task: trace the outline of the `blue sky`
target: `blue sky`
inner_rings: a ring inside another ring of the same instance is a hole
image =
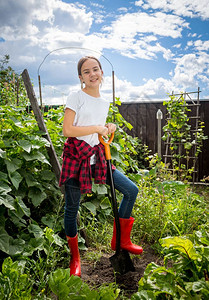
[[[209,99],[209,0],[144,0],[134,1],[120,0],[81,1],[41,0],[0,0],[0,59],[6,54],[10,54],[10,65],[19,73],[27,68],[33,83],[38,98],[38,85],[37,74],[39,66],[44,61],[39,70],[41,78],[44,103],[59,104],[64,104],[69,93],[79,88],[79,82],[76,71],[76,63],[81,56],[92,54],[100,58],[104,69],[105,78],[102,88],[103,94],[111,100],[112,89],[111,66],[105,58],[110,61],[115,72],[115,82],[116,96],[120,97],[122,101],[136,101],[158,99],[166,99],[168,93],[185,91],[189,92],[196,91],[199,86],[201,90],[200,98]],[[54,51],[61,48],[67,49]]]

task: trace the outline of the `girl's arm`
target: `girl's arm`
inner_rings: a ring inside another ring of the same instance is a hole
[[[72,110],[68,108],[66,108],[65,111],[63,125],[63,133],[65,137],[78,137],[88,135],[95,133],[96,133],[100,134],[106,138],[107,138],[108,130],[109,129],[105,126],[98,126],[75,126],[73,125],[75,117],[75,112]]]

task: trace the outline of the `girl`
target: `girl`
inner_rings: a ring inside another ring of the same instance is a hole
[[[98,133],[107,139],[107,135],[115,132],[116,127],[113,123],[105,124],[109,108],[109,104],[100,94],[100,86],[103,76],[102,66],[97,58],[91,56],[87,56],[80,59],[78,63],[78,75],[82,86],[85,85],[81,90],[69,96],[67,100],[63,125],[63,134],[68,138],[64,145],[62,170],[60,180],[60,187],[63,183],[65,187],[65,208],[64,223],[66,235],[71,254],[70,267],[70,274],[81,276],[80,257],[78,247],[77,222],[76,223],[81,194],[86,193],[91,193],[92,177],[94,177],[95,183],[104,184],[109,183],[109,179],[107,175],[105,158],[103,145],[99,142]],[[138,193],[138,188],[133,182],[120,172],[113,167],[113,176],[115,188],[124,194],[119,209],[121,233],[121,248],[135,254],[141,254],[143,250],[140,246],[134,245],[130,240],[130,235],[134,220],[130,215]],[[116,229],[114,223],[111,246],[114,251],[116,247]]]

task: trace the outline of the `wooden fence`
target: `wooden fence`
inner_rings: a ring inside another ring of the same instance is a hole
[[[143,143],[147,145],[150,150],[151,150],[152,154],[157,153],[157,144],[158,120],[156,119],[156,115],[159,108],[163,114],[162,125],[162,129],[166,122],[166,108],[163,104],[163,102],[155,101],[142,101],[140,102],[127,102],[123,103],[119,108],[120,112],[125,119],[133,125],[133,129],[130,131],[128,133],[141,139]],[[195,181],[199,181],[204,178],[209,176],[209,138],[203,142],[203,148],[197,163],[198,165],[197,167],[198,173]],[[199,112],[200,116],[200,120],[204,122],[205,126],[204,130],[204,134],[209,137],[209,100],[200,100],[200,108]],[[163,140],[161,146],[162,154],[163,156],[165,153],[165,144]],[[163,130],[161,134],[163,135]]]

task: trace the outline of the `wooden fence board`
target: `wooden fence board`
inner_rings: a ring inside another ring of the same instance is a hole
[[[147,101],[147,104],[144,100],[144,102],[135,102],[123,103],[119,108],[120,113],[122,114],[125,119],[133,125],[133,129],[131,131],[127,131],[130,135],[139,137],[143,143],[147,145],[150,150],[151,150],[152,154],[157,153],[157,125],[156,114],[159,108],[163,112],[162,129],[165,124],[166,112],[166,108],[163,104],[163,102],[153,102]],[[199,157],[198,164],[198,169],[199,173],[198,180],[200,180],[205,177],[209,176],[209,138],[203,142],[203,146],[202,151]],[[200,118],[205,124],[204,134],[209,137],[209,100],[200,101]],[[165,154],[165,143],[163,140],[161,145],[162,155]],[[194,108],[193,107],[191,113],[195,114]],[[163,137],[163,130],[161,133]],[[194,120],[191,121],[194,122]]]

